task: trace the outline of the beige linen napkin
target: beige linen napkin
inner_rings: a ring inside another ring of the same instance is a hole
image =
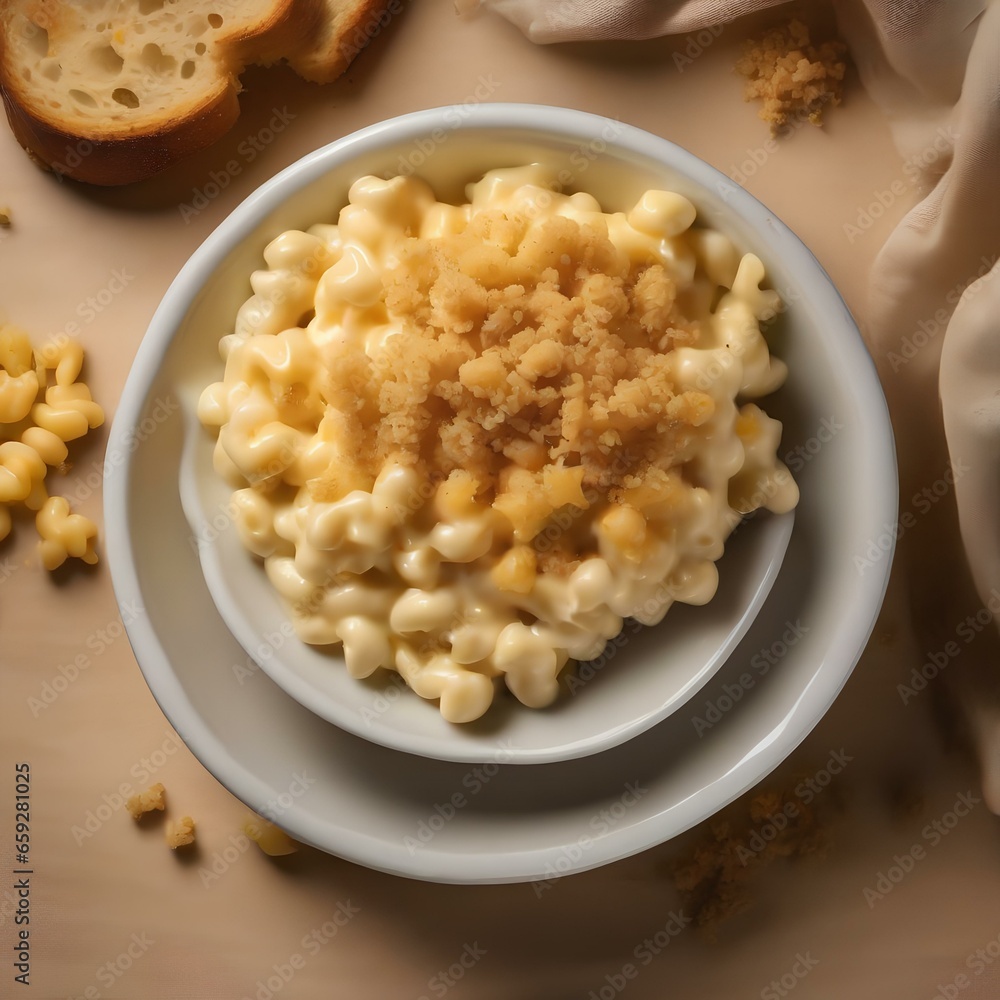
[[[1000,0],[833,0],[838,22],[866,90],[887,116],[904,162],[892,198],[902,185],[917,184],[923,197],[889,237],[874,265],[862,329],[883,380],[896,434],[901,490],[897,573],[906,580],[915,636],[929,654],[954,638],[970,607],[987,622],[1000,618],[1000,251]],[[779,5],[781,0],[484,0],[481,4],[506,17],[536,42],[642,38],[695,31]],[[963,704],[982,761],[985,795],[993,811],[1000,812],[1000,675],[993,651],[977,640],[951,662],[947,677]],[[467,10],[478,0],[463,0]]]

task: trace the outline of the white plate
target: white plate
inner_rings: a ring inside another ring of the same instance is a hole
[[[713,223],[762,254],[776,288],[796,300],[779,350],[796,375],[776,414],[786,422],[785,450],[802,447],[802,498],[785,561],[771,593],[743,640],[689,706],[640,735],[597,756],[527,768],[503,766],[511,751],[497,731],[491,761],[470,766],[401,754],[349,734],[312,714],[247,663],[247,655],[224,626],[207,589],[177,490],[185,442],[196,441],[195,388],[212,379],[211,351],[248,289],[240,284],[270,236],[341,202],[348,179],[334,169],[350,157],[360,173],[385,161],[387,128],[393,128],[394,153],[440,126],[446,108],[364,130],[308,157],[250,197],[264,222],[242,221],[208,240],[175,280],[167,299],[197,302],[198,322],[179,325],[175,307],[161,306],[140,349],[112,428],[105,496],[109,559],[119,599],[139,602],[148,612],[129,626],[130,637],[150,688],[184,740],[215,775],[255,810],[274,813],[280,796],[279,822],[299,839],[371,867],[415,877],[456,882],[518,881],[589,868],[639,851],[693,826],[755,783],[789,754],[822,716],[848,677],[874,624],[886,583],[891,554],[863,571],[856,561],[896,514],[896,480],[891,431],[876,374],[850,315],[818,263],[789,231],[752,198],[692,156],[644,133],[616,124],[617,158],[631,163],[639,187],[668,182],[656,162],[667,150],[675,165],[669,183],[719,191],[698,205]],[[559,109],[495,105],[478,107],[449,139],[456,180],[472,169],[516,161],[541,144],[564,150],[570,140],[555,133],[599,134],[601,119]],[[596,159],[586,184],[599,195],[621,172]],[[226,294],[202,295],[206,276],[215,275]],[[289,792],[303,775],[316,780],[298,798]],[[477,128],[491,128],[489,142],[469,134]]]

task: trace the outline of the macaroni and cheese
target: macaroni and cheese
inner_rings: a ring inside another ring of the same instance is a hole
[[[548,168],[534,165],[492,171],[468,189],[467,204],[443,204],[420,178],[360,178],[337,222],[281,234],[266,249],[232,333],[220,341],[226,375],[202,393],[198,416],[218,432],[214,467],[233,485],[236,528],[289,608],[298,634],[307,644],[342,644],[347,670],[358,679],[391,668],[453,723],[478,719],[491,704],[499,678],[524,705],[543,708],[555,699],[566,662],[596,657],[628,616],[655,625],[675,600],[700,605],[714,596],[724,542],[742,515],[759,508],[785,512],[797,503],[797,487],[776,454],[781,426],[748,400],[768,394],[784,381],[785,365],[770,356],[759,322],[779,309],[777,293],[762,289],[764,266],[717,231],[695,227],[696,209],[681,194],[649,190],[628,213],[605,213],[592,195],[560,193]]]

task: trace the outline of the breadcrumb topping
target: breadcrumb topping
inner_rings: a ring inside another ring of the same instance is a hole
[[[668,471],[684,459],[690,431],[711,417],[715,402],[704,392],[675,390],[673,348],[696,343],[700,325],[682,315],[674,282],[661,263],[634,264],[611,240],[602,221],[583,224],[567,217],[552,218],[529,234],[529,219],[494,210],[478,213],[462,233],[405,240],[384,283],[388,314],[402,332],[386,338],[377,352],[338,347],[324,393],[347,423],[338,436],[358,443],[353,461],[332,469],[312,487],[315,501],[336,501],[352,489],[368,490],[389,461],[417,467],[421,475],[439,483],[458,470],[466,470],[476,501],[494,506],[512,521],[516,540],[529,543],[555,509],[567,504],[584,511],[600,498],[625,503],[633,491],[660,492],[665,500],[675,486]]]
[[[787,24],[770,29],[760,38],[748,42],[743,57],[736,63],[736,70],[747,79],[744,89],[744,100],[760,100],[759,117],[770,124],[772,135],[779,134],[795,121],[807,121],[821,127],[825,108],[840,105],[845,71],[847,46],[840,40],[829,40],[818,45],[811,43],[809,27],[798,19],[792,19]]]

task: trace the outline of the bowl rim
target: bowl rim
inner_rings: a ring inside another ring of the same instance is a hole
[[[133,449],[128,437],[141,417],[148,393],[183,316],[207,280],[238,243],[250,236],[267,213],[333,168],[360,153],[414,140],[438,128],[515,131],[579,140],[598,134],[612,119],[578,110],[535,104],[486,103],[474,107],[449,105],[413,112],[375,123],[312,151],[279,172],[244,199],[196,249],[169,286],[150,321],[125,384],[109,434],[107,454],[121,454],[124,460],[106,469],[104,503],[107,554],[114,590],[121,605],[134,600],[144,607],[131,534],[130,483]],[[877,534],[885,518],[895,517],[898,495],[895,449],[886,401],[871,358],[845,302],[815,256],[769,209],[715,168],[671,141],[623,122],[616,122],[616,134],[607,146],[661,162],[705,188],[714,188],[731,211],[744,222],[760,224],[762,244],[782,246],[782,261],[812,286],[828,311],[829,323],[846,327],[840,346],[855,381],[855,402],[872,431],[857,468],[867,494],[867,525]],[[894,537],[878,571],[860,576],[850,604],[842,609],[842,627],[786,720],[761,747],[685,802],[684,821],[667,836],[675,835],[709,817],[763,778],[795,749],[822,718],[850,676],[868,641],[886,592],[895,544]],[[177,678],[148,615],[138,615],[125,626],[141,670],[158,705],[197,757],[228,789],[250,805],[264,800],[262,780],[249,773],[208,728]],[[482,859],[475,855],[450,856],[446,869],[423,853],[424,866],[408,864],[402,844],[388,858],[386,848],[363,833],[338,828],[339,842],[331,848],[326,825],[293,808],[282,822],[299,839],[370,867],[413,877],[460,882],[515,881],[538,877],[555,852],[547,848],[493,857],[490,875],[483,877]],[[583,871],[639,852],[666,838],[650,838],[647,822],[611,832],[574,871]],[[461,108],[461,121],[448,127],[456,108]]]

